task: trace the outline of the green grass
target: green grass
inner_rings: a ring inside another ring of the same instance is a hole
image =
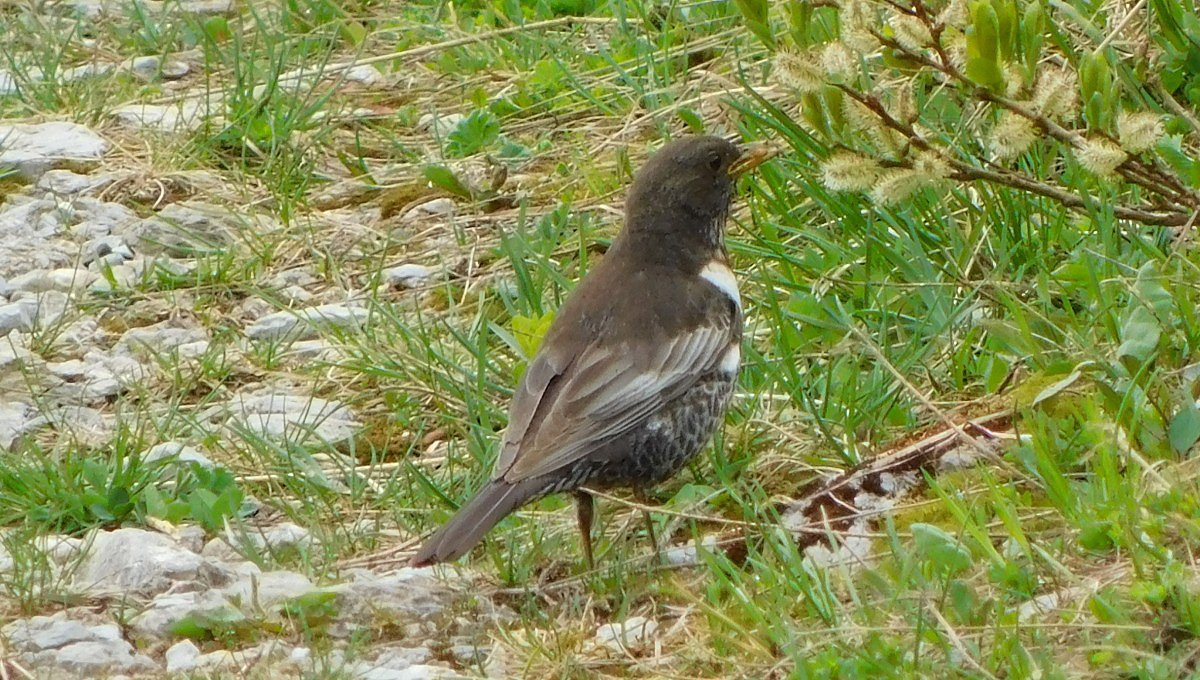
[[[41,613],[60,607],[64,588],[25,537],[167,520],[201,524],[213,535],[227,522],[241,527],[241,500],[252,498],[313,532],[318,543],[299,554],[251,556],[322,580],[439,525],[486,480],[530,339],[521,334],[555,309],[616,232],[623,189],[633,169],[667,136],[704,130],[772,141],[783,153],[742,185],[729,243],[747,307],[746,366],[725,428],[697,462],[659,492],[658,533],[677,545],[712,534],[746,539],[744,559],[705,549],[696,568],[656,567],[637,509],[602,500],[596,572],[584,572],[569,499],[548,498],[505,520],[467,560],[481,579],[476,593],[518,613],[485,633],[526,677],[880,678],[947,677],[1174,678],[1193,674],[1200,618],[1193,554],[1200,540],[1196,466],[1200,259],[1167,230],[1115,220],[1110,205],[1130,196],[1126,187],[1091,178],[1049,148],[1034,148],[1020,162],[1029,173],[1061,173],[1094,198],[1082,211],[993,183],[945,183],[886,208],[822,185],[820,163],[837,145],[797,114],[798,98],[766,77],[770,54],[729,2],[331,2],[294,0],[219,18],[131,12],[85,24],[5,6],[0,16],[25,28],[0,36],[0,49],[23,94],[0,98],[4,117],[73,119],[97,127],[121,145],[105,166],[127,179],[108,196],[150,215],[163,173],[212,172],[220,181],[170,184],[167,201],[188,197],[275,216],[279,230],[246,221],[235,247],[201,258],[188,276],[160,270],[127,289],[89,298],[72,314],[95,317],[110,334],[179,316],[207,328],[213,344],[199,359],[155,356],[155,377],[98,408],[121,416],[113,437],[101,443],[53,426],[36,431],[0,456],[0,515],[17,568],[0,579],[5,612]],[[952,420],[1012,407],[1016,440],[995,460],[936,477],[870,526],[872,554],[865,562],[815,567],[776,524],[780,505],[821,475],[847,469]],[[364,427],[351,441],[289,443],[216,429],[202,414],[250,385],[277,384],[348,404]],[[313,274],[314,304],[356,299],[372,313],[362,332],[323,330],[332,355],[296,361],[280,344],[244,342],[248,305],[289,308],[268,280],[293,267]],[[121,104],[206,98],[214,115],[199,129],[166,136],[131,132],[112,124],[107,113]],[[99,55],[112,60],[190,51],[193,70],[180,85],[140,82],[121,70],[71,83],[58,75]],[[611,659],[588,646],[597,625],[635,615],[658,619],[661,647]],[[232,474],[227,478],[183,470],[166,484],[139,453],[168,438],[194,442]],[[407,261],[445,268],[447,275],[413,291],[378,289],[380,271]],[[387,88],[349,83],[333,65],[381,55]],[[450,219],[404,218],[407,208],[443,194],[456,198]],[[1065,2],[1055,16],[1106,24],[1114,9]],[[302,616],[284,634],[320,649],[328,640]],[[424,115],[467,117],[446,134],[418,125]],[[62,359],[55,328],[33,342],[46,360]],[[310,76],[289,88],[279,78],[300,68]],[[27,368],[25,389],[37,394],[36,368]],[[945,129],[963,114],[945,108]],[[786,19],[771,15],[781,42]]]

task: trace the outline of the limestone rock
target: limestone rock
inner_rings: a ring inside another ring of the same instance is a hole
[[[418,288],[428,284],[437,271],[433,268],[418,264],[405,264],[383,270],[382,277],[385,284],[390,287],[407,288]]]
[[[151,254],[164,254],[174,257],[189,257],[220,252],[232,245],[236,235],[243,226],[242,222],[228,207],[194,201],[171,203],[156,214],[134,223],[123,226],[116,231],[125,237],[135,250]]]
[[[658,622],[641,616],[633,616],[621,622],[606,624],[599,626],[593,640],[597,645],[618,653],[624,653],[630,650],[637,650],[645,647],[653,641],[653,637],[658,628]]]
[[[108,142],[87,127],[75,123],[57,121],[44,123],[0,125],[0,169],[12,169],[31,180],[37,178],[53,168],[86,166],[98,163],[107,151],[109,146]]]
[[[250,339],[258,341],[304,340],[313,338],[323,329],[355,330],[361,328],[369,318],[369,311],[364,308],[335,303],[294,310],[281,311],[267,315],[259,319],[246,329],[246,334]]]
[[[113,531],[103,531],[96,534],[89,552],[81,564],[74,578],[75,585],[93,594],[126,593],[149,595],[163,592],[182,581],[197,581],[203,584],[217,586],[224,585],[232,579],[232,574],[227,568],[211,562],[179,545],[167,536],[135,528],[124,528]]]
[[[200,591],[163,593],[158,595],[139,613],[129,623],[129,628],[136,640],[143,641],[153,641],[169,638],[177,624],[187,619],[202,621],[219,621],[234,625],[246,617],[220,593],[215,590],[202,590]]]

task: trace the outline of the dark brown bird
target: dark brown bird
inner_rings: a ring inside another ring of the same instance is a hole
[[[591,528],[594,499],[580,488],[632,487],[636,494],[671,476],[700,451],[724,416],[739,371],[742,330],[741,302],[724,243],[724,229],[738,175],[760,164],[771,154],[763,147],[746,151],[719,137],[691,136],[666,144],[636,175],[625,204],[625,226],[599,264],[592,269],[563,304],[516,391],[492,479],[419,549],[411,564],[418,566],[450,561],[462,556],[502,519],[522,505],[556,492],[574,491],[586,560],[592,565]]]

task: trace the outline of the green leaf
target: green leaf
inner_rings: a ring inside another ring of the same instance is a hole
[[[1032,404],[1035,405],[1052,398],[1066,389],[1076,382],[1082,375],[1080,368],[1077,368],[1066,377],[1042,389],[1033,400]]]
[[[917,552],[937,571],[953,574],[958,573],[970,567],[973,561],[969,551],[961,543],[958,539],[937,526],[923,523],[914,523],[911,527]]]
[[[1176,172],[1188,179],[1193,186],[1200,185],[1200,162],[1194,159],[1182,148],[1183,142],[1183,135],[1177,135],[1166,136],[1158,142],[1156,149],[1159,154]]]
[[[539,317],[513,316],[512,321],[513,334],[527,358],[532,358],[536,353],[542,341],[554,318],[554,311],[549,311]]]
[[[1015,61],[1019,39],[1019,22],[1015,0],[994,0],[993,7],[998,19],[998,37],[1000,56],[1003,61],[1008,62]]]
[[[761,41],[773,50],[777,46],[769,20],[770,3],[766,0],[735,0],[735,4],[742,15],[747,28]]]
[[[1011,363],[997,355],[990,355],[984,361],[983,376],[986,393],[994,393],[1003,383],[1008,376],[1011,369]]]
[[[207,38],[214,42],[223,42],[229,40],[232,36],[232,32],[228,20],[224,17],[211,17],[204,21],[202,30]]]
[[[473,112],[461,121],[447,136],[446,153],[451,156],[458,157],[465,157],[476,153],[491,145],[499,138],[501,127],[499,119],[489,111],[480,109]]]
[[[471,191],[465,186],[449,168],[441,165],[427,165],[423,170],[423,176],[434,186],[442,189],[456,196],[470,199],[472,195]]]
[[[1155,261],[1148,261],[1138,271],[1137,277],[1134,283],[1134,289],[1138,302],[1148,305],[1160,322],[1171,322],[1176,314],[1175,302],[1173,297],[1162,284],[1164,276],[1162,272]]]
[[[993,91],[1002,90],[1004,85],[1004,79],[999,50],[1000,32],[999,19],[995,10],[989,2],[982,0],[971,5],[972,24],[967,31],[967,49],[966,74],[972,81],[981,86]]]
[[[1177,453],[1186,454],[1200,439],[1200,411],[1194,403],[1186,403],[1171,420],[1168,431],[1168,436],[1171,446]]]
[[[339,22],[338,27],[338,31],[341,38],[350,45],[356,47],[361,46],[365,40],[368,32],[365,26],[359,21],[347,19]]]
[[[1031,0],[1026,5],[1021,21],[1020,33],[1021,49],[1021,57],[1028,74],[1033,78],[1042,54],[1045,32],[1045,21],[1046,13],[1041,0]]]
[[[1161,328],[1160,324],[1151,311],[1143,306],[1137,305],[1128,315],[1120,330],[1121,343],[1116,352],[1117,358],[1123,360],[1127,358],[1136,360],[1139,364],[1147,361],[1153,356],[1161,336]]]
[[[1116,102],[1113,90],[1113,77],[1107,57],[1103,52],[1093,52],[1082,58],[1079,69],[1080,79],[1081,97],[1084,104],[1084,114],[1090,126],[1097,128],[1105,128],[1111,119]]]
[[[798,46],[805,46],[809,44],[810,31],[814,9],[811,3],[806,1],[793,1],[788,3],[788,16],[792,38]]]
[[[703,120],[699,113],[693,109],[688,107],[684,107],[678,110],[677,114],[680,118],[688,127],[691,132],[698,134],[703,134],[706,128]]]

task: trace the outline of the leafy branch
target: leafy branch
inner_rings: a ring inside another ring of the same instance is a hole
[[[789,2],[787,19],[794,47],[781,47],[773,63],[776,80],[799,95],[801,115],[813,133],[825,138],[834,150],[822,165],[824,183],[831,189],[866,192],[881,205],[899,202],[921,188],[945,181],[985,181],[1040,195],[1073,209],[1095,207],[1095,187],[1114,188],[1119,198],[1108,207],[1117,218],[1158,226],[1191,227],[1200,213],[1200,165],[1191,146],[1197,129],[1192,94],[1200,95],[1191,76],[1137,79],[1132,74],[1153,74],[1156,66],[1200,57],[1200,46],[1164,29],[1151,50],[1152,17],[1161,24],[1200,25],[1187,11],[1173,6],[1137,21],[1131,13],[1111,23],[1116,27],[1099,42],[1072,34],[1063,17],[1048,14],[1043,3],[1034,1],[1019,9],[1015,0],[952,1],[938,5],[922,0]],[[755,34],[761,37],[770,29],[765,5],[756,9]],[[1118,55],[1117,35],[1135,32],[1134,47]],[[1192,110],[1175,98],[1175,92],[1185,93]]]

